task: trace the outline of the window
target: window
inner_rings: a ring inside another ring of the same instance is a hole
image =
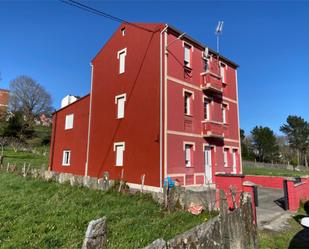
[[[228,167],[228,157],[229,149],[228,148],[224,148],[224,167]]]
[[[220,63],[220,75],[222,79],[222,82],[226,82],[226,65],[222,63]]]
[[[66,115],[65,122],[65,130],[71,129],[73,128],[74,114],[68,114],[70,115]]]
[[[210,104],[210,100],[206,98],[204,98],[204,118],[205,120],[209,120],[210,118],[210,116],[209,112],[210,106],[209,106]]]
[[[121,35],[124,36],[125,36],[125,30],[126,32],[125,28],[122,28],[121,31]]]
[[[69,166],[70,164],[71,151],[69,150],[64,150],[63,153],[63,158],[62,165],[65,166]]]
[[[237,164],[236,159],[237,151],[238,150],[234,149],[232,151],[233,167],[234,169],[236,166],[236,162]]]
[[[192,93],[188,92],[185,91],[184,94],[184,111],[185,115],[192,115]]]
[[[127,51],[126,49],[127,48],[123,49],[119,51],[118,50],[117,57],[119,60],[119,74],[121,74],[125,72],[125,59]]]
[[[187,44],[184,44],[184,65],[187,67],[191,67],[191,46]]]
[[[226,114],[227,116],[226,110],[227,112],[227,105],[224,105],[223,103],[222,108],[222,121],[225,125],[227,123],[227,119]]]
[[[186,167],[190,167],[192,166],[193,156],[193,145],[191,144],[185,144],[185,165]]]
[[[117,166],[123,166],[123,160],[125,147],[125,143],[123,142],[117,142],[119,143],[114,143],[114,150],[116,155],[115,164]]]
[[[124,117],[125,108],[126,94],[121,94],[123,95],[119,95],[115,97],[115,102],[117,105],[117,119],[125,118]]]

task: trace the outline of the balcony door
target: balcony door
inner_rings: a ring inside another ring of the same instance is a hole
[[[209,146],[205,146],[204,153],[205,169],[205,184],[210,183],[212,183],[212,154],[211,156],[212,148]]]

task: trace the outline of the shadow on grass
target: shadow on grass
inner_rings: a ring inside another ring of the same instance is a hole
[[[304,228],[304,229],[298,232],[292,239],[289,245],[288,249],[308,249],[309,247],[309,228],[305,227]],[[299,214],[293,217],[298,223],[300,223],[302,218],[307,217],[308,217],[309,211],[309,202],[308,200],[305,204],[304,202],[304,209],[307,215],[305,215]]]

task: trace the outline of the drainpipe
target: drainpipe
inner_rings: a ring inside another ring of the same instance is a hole
[[[91,68],[91,83],[90,98],[89,111],[88,128],[87,148],[86,162],[85,167],[85,176],[88,176],[88,171],[89,153],[90,137],[91,121],[92,105],[92,101],[93,79],[93,75],[94,67],[92,63],[90,64]]]
[[[164,28],[160,33],[160,188],[162,191],[163,185],[163,133],[162,125],[163,127],[163,60],[162,53],[163,55],[163,50],[162,46],[163,46],[162,42],[163,42],[162,38],[162,34],[167,31],[168,25],[166,24]]]
[[[51,154],[50,157],[50,163],[48,167],[48,170],[52,170],[53,168],[54,155],[55,139],[56,134],[57,118],[57,112],[55,112],[54,117],[55,117],[53,121],[52,128],[52,142],[51,140],[52,144],[50,145],[52,145],[50,153]]]

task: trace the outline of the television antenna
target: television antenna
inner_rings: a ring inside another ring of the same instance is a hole
[[[224,22],[223,21],[219,21],[216,28],[215,32],[217,39],[217,53],[219,53],[219,38],[222,33],[223,25]]]

